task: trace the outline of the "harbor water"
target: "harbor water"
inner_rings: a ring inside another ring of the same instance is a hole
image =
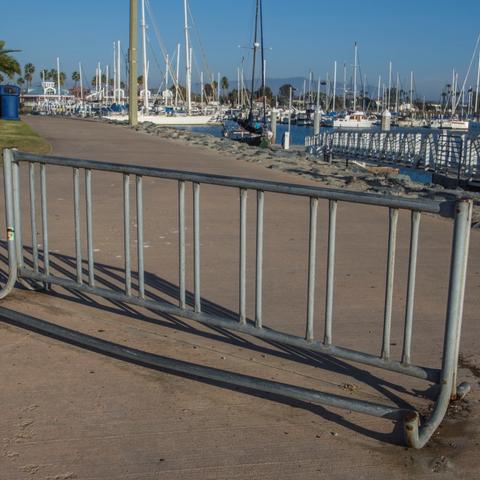
[[[291,125],[290,144],[295,145],[305,145],[305,137],[313,136],[314,130],[312,126],[303,126]],[[177,126],[176,128],[197,133],[209,134],[218,137],[222,137],[224,128],[220,125],[215,125],[213,126]],[[429,128],[408,128],[392,127],[391,131],[401,131],[407,133],[430,133],[439,130],[433,130]],[[282,141],[283,134],[288,130],[288,124],[277,124],[276,143],[280,145]],[[468,133],[475,135],[480,134],[480,129],[475,128],[470,129]],[[455,134],[460,134],[465,133],[464,131],[450,130],[446,130],[450,133]],[[378,126],[376,126],[368,131],[379,131],[382,129]],[[360,129],[357,131],[364,131],[366,130]],[[332,130],[332,128],[328,128],[328,130]]]

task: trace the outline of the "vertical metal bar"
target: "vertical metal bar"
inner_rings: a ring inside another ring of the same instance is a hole
[[[49,254],[48,231],[48,214],[47,199],[46,176],[46,165],[41,163],[40,167],[41,185],[41,199],[42,221],[43,247],[43,256],[44,272],[47,277],[50,273],[49,262]],[[48,284],[44,285],[47,289]]]
[[[465,272],[465,260],[468,248],[470,226],[469,221],[469,210],[471,206],[471,201],[465,200],[459,200],[456,204],[456,213],[455,217],[451,259],[447,310],[443,348],[441,375],[439,380],[440,390],[431,415],[422,425],[421,430],[418,429],[419,419],[418,414],[409,421],[405,422],[405,432],[409,444],[415,448],[422,448],[437,429],[446,414],[452,395],[456,393],[456,374],[457,360],[456,356],[457,343],[460,330],[463,299],[463,279]]]
[[[240,189],[240,239],[239,254],[240,258],[239,273],[239,319],[241,324],[246,324],[246,240],[246,228],[247,206],[247,189]]]
[[[7,234],[8,250],[8,259],[9,267],[7,283],[0,290],[0,299],[5,298],[14,288],[18,275],[17,266],[16,243],[15,236],[15,216],[14,197],[15,181],[12,172],[12,164],[14,161],[13,151],[4,148],[3,153],[4,192],[5,196],[5,221]]]
[[[88,268],[89,284],[91,287],[95,286],[94,261],[93,248],[93,229],[92,206],[92,173],[90,169],[85,169],[85,180],[86,202],[87,237]]]
[[[194,250],[194,283],[195,305],[195,311],[200,313],[201,309],[200,278],[200,184],[196,182],[193,185],[193,204]]]
[[[455,353],[455,362],[453,374],[452,395],[456,395],[456,391],[457,373],[459,352],[461,336],[461,331],[463,316],[463,312],[465,288],[468,259],[471,226],[473,209],[473,201],[467,201],[463,203],[468,203],[466,224],[464,234],[464,242],[465,240],[463,263],[463,269],[461,277],[461,282],[460,299],[458,327],[457,333]]]
[[[442,375],[441,380],[445,382],[454,381],[456,373],[456,353],[463,299],[463,277],[465,273],[465,260],[469,241],[468,237],[470,228],[469,221],[469,212],[471,201],[465,200],[458,200],[456,207],[456,213],[453,232],[452,255],[451,259],[447,311],[447,318],[444,342],[444,351],[442,365]],[[455,386],[452,382],[452,390]]]
[[[410,363],[411,355],[411,345],[413,321],[413,312],[416,274],[419,228],[421,216],[420,212],[416,211],[411,211],[411,225],[410,248],[408,274],[406,306],[405,319],[404,336],[402,358],[402,362],[406,363]]]
[[[386,359],[390,359],[390,348],[391,322],[393,298],[394,269],[395,263],[396,238],[398,215],[398,209],[393,208],[389,208],[389,228],[388,247],[387,262],[386,285],[385,297],[384,318],[383,343],[382,346],[382,358]]]
[[[76,265],[76,269],[77,283],[81,285],[83,283],[82,266],[81,234],[81,225],[80,202],[80,176],[79,168],[74,168],[73,173],[74,199],[74,217],[75,239]]]
[[[185,278],[185,181],[178,181],[178,209],[179,207],[178,216],[179,242],[179,304],[180,308],[185,309],[186,305]]]
[[[138,175],[136,177],[136,193],[137,215],[137,245],[138,267],[138,290],[140,298],[145,298],[144,273],[144,247],[143,224],[143,196],[142,177]]]
[[[256,279],[255,302],[255,324],[257,328],[262,328],[263,324],[262,312],[263,284],[263,246],[264,224],[264,192],[259,190],[257,193],[257,206],[256,239]]]
[[[15,234],[16,256],[16,260],[18,268],[23,268],[24,261],[23,250],[22,215],[20,197],[20,185],[19,164],[15,160],[11,161],[13,178],[13,208],[14,214]]]
[[[306,340],[311,341],[313,340],[314,336],[313,332],[314,328],[313,324],[314,314],[315,281],[316,252],[317,222],[318,198],[310,198],[309,237],[309,249],[308,272],[308,287],[307,310]]]
[[[333,200],[329,200],[329,222],[328,245],[327,273],[326,288],[325,320],[325,326],[324,343],[330,345],[332,341],[333,304],[334,280],[335,257],[336,235],[336,225],[337,205],[337,201]]]
[[[125,293],[127,296],[131,296],[131,248],[130,225],[130,176],[127,174],[123,174],[124,219],[124,256],[125,278]]]
[[[35,179],[35,163],[29,163],[29,179],[30,201],[31,227],[32,250],[33,262],[33,268],[35,273],[39,272],[38,245],[37,235],[36,214],[36,202]]]

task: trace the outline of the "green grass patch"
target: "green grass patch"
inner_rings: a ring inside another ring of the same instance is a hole
[[[21,121],[16,121],[0,120],[0,159],[4,160],[2,150],[5,148],[16,148],[21,151],[32,153],[45,154],[51,152],[51,146],[28,125]]]

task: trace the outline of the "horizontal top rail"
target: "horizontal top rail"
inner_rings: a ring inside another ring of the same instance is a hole
[[[167,179],[246,189],[251,189],[268,192],[279,193],[355,203],[426,212],[452,218],[455,214],[455,201],[437,201],[425,199],[414,199],[343,190],[330,188],[302,185],[229,176],[200,173],[160,168],[156,168],[107,162],[32,154],[18,151],[14,151],[14,160],[32,162],[43,164],[112,172]]]

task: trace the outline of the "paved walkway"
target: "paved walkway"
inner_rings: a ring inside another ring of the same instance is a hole
[[[45,479],[344,479],[475,478],[478,466],[480,396],[475,389],[464,407],[449,418],[429,446],[418,452],[399,447],[400,429],[388,421],[246,393],[132,365],[0,323],[1,436],[0,480]],[[219,368],[386,403],[408,401],[420,407],[426,406],[419,393],[427,391],[428,384],[338,361],[304,355],[140,309],[132,308],[54,288],[51,295],[17,289],[2,305],[76,330],[154,353]],[[339,206],[334,336],[341,345],[378,353],[381,342],[387,215],[380,208]],[[58,155],[302,183],[307,180],[234,159],[207,149],[140,133],[124,127],[76,120],[30,117],[25,120],[53,145],[53,154]],[[308,238],[308,203],[302,199],[291,199],[266,194],[265,257],[265,324],[302,335],[305,313],[306,249]],[[216,187],[202,188],[202,295],[206,309],[236,311],[238,302],[238,193]],[[424,215],[422,222],[413,359],[420,364],[439,366],[448,275],[451,222]],[[177,279],[176,185],[172,182],[145,179],[145,258],[147,293],[169,299],[175,298]],[[94,173],[94,238],[97,282],[117,284],[122,261],[122,177]],[[56,271],[69,271],[73,253],[71,173],[59,168],[48,168],[50,246]],[[478,352],[480,297],[480,235],[473,231],[462,345],[463,362],[460,376],[478,388],[480,359]],[[408,215],[400,215],[392,341],[392,353],[400,355],[408,252]],[[316,335],[322,334],[327,207],[320,203]],[[253,316],[255,198],[249,198],[248,249],[248,315]],[[187,230],[187,250],[191,250],[191,229]],[[26,213],[28,197],[22,199]]]

